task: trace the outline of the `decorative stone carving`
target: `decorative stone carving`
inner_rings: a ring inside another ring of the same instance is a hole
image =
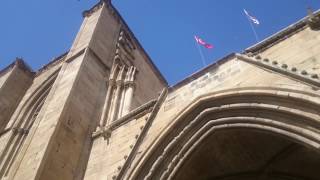
[[[258,55],[254,57],[258,60],[262,59],[261,58],[261,57],[262,56]]]
[[[317,74],[312,74],[311,77],[315,79],[318,79],[319,78]]]
[[[279,63],[276,61],[272,61],[273,66],[274,65],[277,65]]]
[[[308,74],[307,71],[303,70],[304,71],[301,71],[302,76],[303,75],[307,75]]]
[[[136,71],[137,71],[132,62],[135,58],[134,57],[134,51],[136,48],[131,38],[126,31],[122,29],[119,34],[118,41],[116,45],[116,50],[114,58],[114,61],[109,80],[108,88],[102,113],[97,131],[102,127],[107,126],[111,122],[121,117],[129,112],[133,95],[134,88],[135,86],[134,82]]]
[[[122,29],[119,34],[119,35],[116,52],[116,56],[121,60],[128,66],[132,66],[132,62],[135,58],[134,53],[134,49],[135,51],[136,47],[133,42],[131,38],[126,31]]]

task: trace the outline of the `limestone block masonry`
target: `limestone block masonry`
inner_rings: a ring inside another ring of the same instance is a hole
[[[183,179],[249,180],[260,179],[293,180],[320,179],[319,168],[320,162],[320,12],[309,13],[306,17],[240,53],[232,53],[170,87],[120,15],[109,0],[103,0],[83,13],[83,23],[69,51],[56,58],[38,71],[33,72],[22,59],[18,59],[6,68],[0,71],[0,179],[13,180],[131,180]]]

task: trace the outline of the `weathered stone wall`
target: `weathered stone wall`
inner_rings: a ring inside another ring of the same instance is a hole
[[[64,121],[68,118],[64,116],[65,110],[68,106],[69,97],[71,96],[71,92],[73,89],[74,84],[77,78],[78,73],[81,66],[84,55],[80,55],[77,59],[68,63],[65,63],[60,71],[58,76],[36,120],[36,122],[30,131],[23,149],[22,148],[23,153],[20,153],[21,162],[17,162],[16,166],[12,170],[12,175],[13,179],[31,179],[40,178],[47,162],[48,164],[47,158],[50,158],[46,155],[51,151],[55,141],[53,138],[59,130],[59,128]],[[16,167],[16,173],[14,171]],[[64,173],[58,172],[62,174]]]
[[[14,149],[18,150],[20,145],[13,143],[17,141],[17,136],[21,136],[15,131],[21,128],[24,129],[23,124],[25,124],[27,119],[26,115],[31,113],[31,109],[36,99],[34,98],[42,92],[39,92],[43,89],[49,78],[56,74],[59,69],[61,65],[59,64],[46,71],[38,74],[34,78],[32,82],[30,79],[30,83],[26,92],[27,93],[23,93],[23,97],[18,103],[17,108],[12,109],[14,112],[8,123],[7,122],[4,129],[5,133],[1,135],[1,142],[2,148],[7,148],[5,150],[3,149],[0,151],[1,157],[3,161],[12,158],[15,160],[18,158],[16,156],[10,157],[11,155],[7,153],[15,151]],[[23,80],[25,81],[20,83],[22,85],[28,82],[27,80]],[[29,128],[25,128],[25,130],[27,129]],[[11,91],[12,93],[12,88]]]
[[[143,53],[139,51],[135,53],[136,58],[133,62],[136,67],[137,67],[138,71],[137,75],[136,76],[136,83],[133,101],[132,104],[131,109],[134,109],[147,102],[151,100],[152,99],[156,98],[163,88],[167,86],[165,82],[156,74],[154,72],[150,66],[146,62],[146,61],[150,61],[143,55]]]
[[[82,153],[88,149],[89,149],[87,141],[90,141],[89,135],[92,130],[93,125],[95,125],[98,113],[102,103],[101,98],[105,89],[105,85],[103,81],[106,75],[106,69],[103,69],[90,53],[84,57],[85,60],[81,66],[67,103],[65,111],[60,117],[60,124],[57,124],[55,133],[52,139],[52,145],[47,149],[48,153],[48,158],[44,163],[43,171],[40,177],[47,179],[58,179],[63,177],[65,179],[74,179],[82,170],[77,169],[84,165],[80,163]],[[79,58],[78,61],[82,61]]]
[[[274,45],[261,52],[261,56],[267,58],[278,61],[280,63],[285,63],[292,67],[296,67],[300,70],[305,70],[310,73],[320,73],[320,35],[319,31],[312,30],[306,26],[303,30],[290,36],[286,39],[274,44]]]
[[[20,101],[27,89],[31,84],[32,83],[33,75],[32,73],[24,69],[16,63],[13,67],[7,70],[4,74],[0,75],[0,133],[3,131],[10,118]]]
[[[114,179],[118,174],[123,166],[135,144],[141,132],[145,125],[149,113],[148,113],[140,117],[133,119],[122,125],[113,130],[109,138],[104,138],[102,135],[94,139],[89,161],[84,179],[88,180],[95,179]]]

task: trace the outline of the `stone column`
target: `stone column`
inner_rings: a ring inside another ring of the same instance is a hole
[[[109,110],[111,95],[114,88],[115,82],[115,80],[111,78],[110,78],[108,83],[108,87],[106,95],[105,102],[103,107],[102,114],[99,124],[99,128],[103,128],[101,127],[105,126],[107,117]]]
[[[118,64],[116,64],[112,70],[112,72],[111,72],[108,84],[108,87],[105,99],[105,101],[102,112],[102,115],[100,119],[99,126],[98,128],[101,128],[105,126],[106,124],[107,116],[109,113],[110,107],[110,103],[112,98],[111,96],[114,89],[115,84],[115,80],[116,74],[119,68]]]
[[[125,94],[126,88],[124,85],[123,88],[121,92],[120,104],[119,105],[118,118],[121,118],[123,115],[123,109],[125,98]]]
[[[123,88],[123,77],[125,69],[125,68],[126,67],[122,66],[117,78],[116,83],[116,89],[114,99],[112,106],[113,106],[110,116],[109,123],[113,121],[117,118],[119,110],[120,99],[121,97],[121,92]]]
[[[130,111],[133,95],[134,90],[135,86],[134,80],[135,78],[136,68],[132,66],[128,72],[128,78],[126,79],[125,86],[126,87],[124,103],[123,107],[123,111],[122,114],[125,115],[130,112]]]

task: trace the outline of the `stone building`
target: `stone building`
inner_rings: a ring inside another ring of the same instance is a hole
[[[18,59],[0,72],[0,179],[21,180],[147,180],[168,179],[191,180],[320,180],[320,77],[320,12],[313,13],[241,53],[233,53],[170,87],[137,40],[117,11],[109,1],[102,1],[84,13],[84,20],[79,32],[70,50],[34,73],[23,60]]]

